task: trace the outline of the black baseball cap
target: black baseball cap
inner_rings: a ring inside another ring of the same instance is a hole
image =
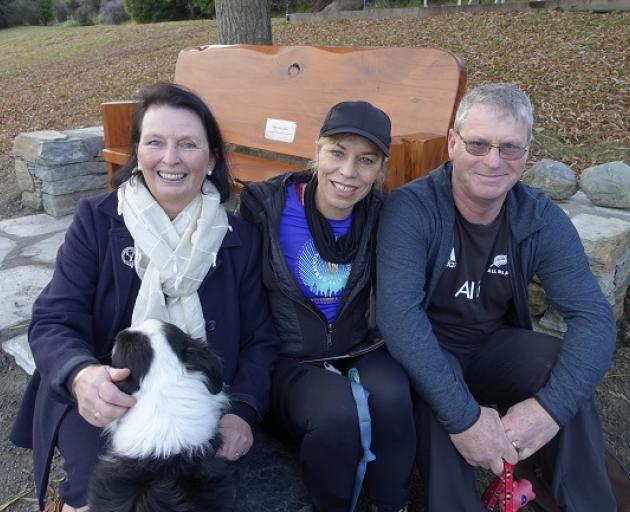
[[[343,133],[349,133],[362,136],[373,142],[388,157],[391,138],[391,121],[387,114],[366,101],[344,101],[333,106],[327,114],[320,131],[320,137],[328,136]]]

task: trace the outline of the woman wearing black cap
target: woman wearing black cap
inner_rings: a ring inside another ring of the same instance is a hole
[[[352,510],[363,478],[363,487],[375,511],[405,511],[415,450],[415,434],[409,385],[405,372],[388,354],[376,330],[369,328],[369,303],[373,280],[377,220],[384,196],[373,186],[383,179],[390,141],[390,121],[387,115],[366,101],[337,103],[328,113],[320,132],[313,169],[279,176],[268,181],[248,184],[241,195],[241,211],[244,217],[254,222],[263,234],[263,279],[268,291],[275,327],[281,339],[281,354],[272,379],[271,421],[285,433],[301,441],[300,457],[305,481],[315,511],[331,512]],[[369,408],[363,405],[347,375],[351,368],[356,369],[363,389],[369,391]],[[371,446],[365,451],[366,427],[358,421],[368,410],[371,418]],[[365,466],[371,452],[377,457]]]

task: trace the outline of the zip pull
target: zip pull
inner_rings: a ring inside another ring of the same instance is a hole
[[[323,364],[324,369],[330,371],[339,375],[342,375],[341,371],[339,370],[333,365],[327,361],[326,360]]]
[[[332,324],[328,324],[327,326],[326,337],[326,343],[327,349],[331,349],[332,345]]]

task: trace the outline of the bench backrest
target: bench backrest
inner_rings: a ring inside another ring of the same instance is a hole
[[[244,146],[308,159],[314,156],[314,143],[326,112],[338,101],[360,99],[369,101],[389,114],[392,120],[392,136],[402,136],[421,132],[445,136],[454,119],[455,110],[464,91],[467,74],[459,58],[447,50],[428,48],[340,48],[299,46],[291,47],[243,45],[227,46],[214,45],[198,48],[190,48],[180,52],[176,65],[175,82],[188,87],[200,95],[209,106],[216,117],[227,142]]]

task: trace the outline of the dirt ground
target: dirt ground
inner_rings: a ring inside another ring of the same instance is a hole
[[[32,477],[30,452],[15,447],[7,440],[15,413],[28,379],[26,374],[14,363],[13,359],[0,350],[0,512],[6,510],[10,512],[30,512],[38,510],[34,499]],[[626,299],[626,315],[620,326],[617,349],[612,367],[597,391],[597,400],[602,416],[605,436],[611,448],[629,468],[630,465],[630,300]],[[0,154],[0,220],[34,213],[22,207],[13,169],[13,160],[9,157]],[[3,505],[24,492],[26,496],[4,509]],[[16,333],[0,331],[0,343],[11,337]],[[53,482],[61,477],[59,468],[55,467],[52,477]]]

